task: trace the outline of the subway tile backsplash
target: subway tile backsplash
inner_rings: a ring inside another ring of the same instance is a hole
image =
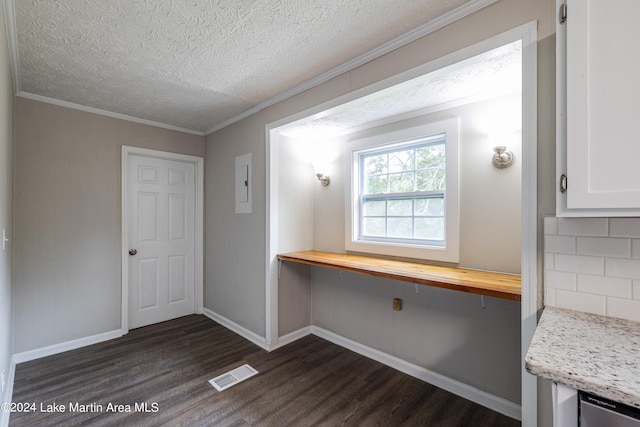
[[[544,278],[545,288],[545,305],[559,307],[614,317],[640,321],[640,218],[566,218],[546,217],[544,222],[545,234]]]

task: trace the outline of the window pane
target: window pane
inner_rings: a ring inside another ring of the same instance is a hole
[[[440,197],[438,198],[430,197],[432,198],[416,198],[415,203],[415,216],[444,216],[444,199]]]
[[[440,144],[433,146],[423,147],[416,150],[416,159],[417,165],[416,169],[437,168],[444,168],[445,164],[445,149],[444,144]]]
[[[444,241],[444,218],[415,218],[415,238],[422,239],[431,240],[435,240]]]
[[[419,171],[416,173],[417,177],[417,191],[425,191],[444,190],[446,182],[445,179],[445,173],[444,169],[427,169],[429,170]]]
[[[389,210],[388,215],[391,216],[413,216],[413,199],[392,199],[388,201],[388,206]]]
[[[389,171],[390,173],[410,171],[414,169],[414,149],[410,149],[406,150],[389,153]]]
[[[356,210],[360,217],[353,219],[358,222],[359,237],[364,241],[403,245],[413,242],[419,246],[444,245],[446,216],[448,212],[445,205],[446,181],[446,134],[441,133],[427,135],[410,140],[404,139],[390,144],[364,148],[362,151],[354,151],[357,161],[356,166],[359,175],[353,177],[360,205]]]
[[[387,179],[388,181],[387,175],[382,175],[380,176],[372,176],[367,178],[365,182],[365,188],[362,194],[379,194],[387,192]]]
[[[410,192],[414,191],[414,173],[399,173],[397,174],[389,175],[389,182],[390,186],[389,193],[397,193]]]
[[[386,216],[386,200],[366,200],[366,198],[363,202],[363,216]]]
[[[362,234],[366,236],[370,236],[383,237],[386,235],[386,229],[385,225],[386,219],[384,218],[363,218],[362,224],[363,228]]]
[[[365,175],[370,175],[387,174],[387,157],[386,153],[381,155],[365,157],[364,160],[364,171]]]
[[[409,239],[413,238],[413,222],[412,218],[388,218],[388,237],[399,238],[405,238]]]

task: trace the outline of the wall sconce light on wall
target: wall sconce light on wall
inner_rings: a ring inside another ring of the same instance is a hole
[[[331,138],[315,139],[310,143],[309,160],[313,168],[314,174],[323,187],[328,187],[331,181],[330,177],[334,169],[334,163],[339,157],[342,147],[337,141]]]
[[[330,177],[320,172],[316,173],[316,175],[317,178],[320,182],[322,186],[328,186],[330,183]]]
[[[499,146],[495,147],[494,146],[493,165],[497,168],[506,168],[512,165],[514,160],[514,156],[512,152],[506,149],[506,146]]]
[[[315,158],[312,162],[313,169],[318,180],[323,187],[329,186],[331,180],[330,179],[331,166],[330,162],[323,158],[321,154],[316,154]]]

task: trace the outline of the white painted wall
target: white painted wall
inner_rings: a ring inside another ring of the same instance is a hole
[[[522,167],[521,130],[518,124],[511,125],[505,137],[504,129],[498,125],[488,126],[488,122],[499,123],[506,111],[520,116],[521,95],[515,94],[507,97],[477,102],[355,133],[346,136],[341,144],[368,136],[458,116],[460,125],[459,141],[461,254],[459,266],[467,268],[520,274],[521,226],[521,185]],[[313,215],[313,249],[344,252],[345,217],[344,213],[345,193],[349,191],[350,178],[344,157],[350,154],[345,150],[340,150],[341,155],[331,165],[332,182],[329,187],[314,186]],[[492,165],[493,146],[507,144],[517,158],[512,167],[505,169],[497,169]],[[280,170],[292,166],[281,162]],[[311,159],[307,158],[305,163],[309,166]]]
[[[13,147],[13,93],[4,16],[2,8],[0,8],[0,240],[2,237],[2,228],[6,229],[7,237],[11,239],[3,251],[0,243],[0,371],[4,372],[6,380],[10,371],[10,361],[13,350],[12,268],[13,223],[12,207],[13,189],[13,169],[12,165]],[[0,393],[0,402],[5,402],[6,394]],[[0,413],[0,425],[4,420],[5,413]]]
[[[297,141],[281,136],[278,145],[280,155],[278,162],[277,173],[279,181],[278,208],[278,224],[279,234],[277,238],[278,244],[278,249],[281,253],[299,250],[314,249],[314,186],[317,182],[308,158],[308,144],[304,141]]]
[[[278,143],[279,155],[277,173],[279,183],[278,196],[278,252],[283,253],[314,248],[314,186],[318,185],[307,157],[309,145],[306,141],[297,141],[280,135]],[[280,271],[278,306],[283,309],[278,311],[278,335],[282,336],[311,325],[311,275],[309,267],[283,262]]]
[[[14,202],[14,354],[120,329],[121,309],[121,250],[120,165],[121,145],[127,145],[202,156],[204,138],[15,97]]]

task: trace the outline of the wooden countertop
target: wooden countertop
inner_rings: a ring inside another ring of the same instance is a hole
[[[357,255],[312,250],[288,253],[276,255],[279,260],[294,262],[364,274],[423,285],[432,286],[517,301],[521,301],[521,277],[516,275],[468,269],[438,266]]]

